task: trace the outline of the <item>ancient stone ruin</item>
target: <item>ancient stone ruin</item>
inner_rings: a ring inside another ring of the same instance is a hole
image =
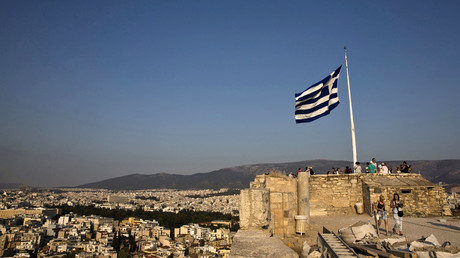
[[[311,176],[306,172],[299,172],[297,177],[290,177],[278,172],[274,173],[257,175],[250,184],[250,188],[242,190],[240,196],[240,231],[236,234],[230,255],[230,257],[266,257],[275,255],[279,257],[298,257],[298,254],[281,243],[280,239],[298,236],[306,233],[309,229],[310,216],[321,216],[356,213],[361,206],[365,212],[371,215],[373,211],[373,205],[380,195],[384,195],[387,200],[391,200],[394,193],[398,193],[405,202],[404,213],[409,216],[430,216],[451,215],[448,206],[444,189],[440,186],[430,182],[418,174],[392,174],[388,175],[372,174],[318,175]],[[248,235],[258,235],[249,240]],[[259,232],[256,234],[248,234],[248,232]],[[278,246],[284,246],[281,251]]]

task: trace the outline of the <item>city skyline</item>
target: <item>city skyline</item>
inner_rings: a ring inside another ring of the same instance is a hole
[[[319,3],[274,1],[188,2],[141,1],[137,2],[111,1],[21,2],[5,1],[0,3],[0,18],[2,22],[0,48],[0,114],[2,121],[0,128],[0,182],[22,183],[38,186],[72,186],[135,173],[145,174],[160,173],[191,174],[246,164],[289,162],[315,159],[352,160],[351,140],[345,68],[341,72],[338,85],[340,105],[328,115],[310,123],[296,125],[294,117],[295,94],[324,78],[344,62],[343,46],[347,46],[352,99],[359,161],[366,162],[375,157],[379,160],[434,160],[459,158],[460,104],[457,100],[460,90],[456,75],[460,69],[460,34],[456,33],[460,18],[456,13],[460,5],[458,1],[431,2],[427,1],[389,1],[384,4],[365,2],[324,1]]]

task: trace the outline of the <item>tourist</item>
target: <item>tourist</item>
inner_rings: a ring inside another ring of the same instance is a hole
[[[389,170],[385,163],[381,163],[379,173],[382,174],[389,174]]]
[[[351,174],[352,172],[352,170],[348,167],[350,166],[346,166],[346,167],[344,171],[345,174]]]
[[[393,216],[395,220],[395,224],[393,228],[393,233],[396,234],[403,235],[402,230],[402,212],[403,202],[400,200],[399,195],[398,193],[394,193],[393,200],[390,205],[393,211]],[[400,231],[399,232],[398,234],[396,230]]]
[[[375,165],[377,167],[376,159],[374,158],[372,158],[370,162],[370,163]]]
[[[356,162],[354,166],[354,170],[353,168],[355,174],[360,174],[362,173],[362,169],[360,163],[361,162]]]
[[[409,173],[409,167],[407,165],[406,161],[404,161],[401,169],[401,173]]]
[[[393,170],[391,165],[389,166],[388,167],[389,173],[392,174],[393,174]]]
[[[367,162],[366,161],[365,172],[365,173],[369,173],[369,164],[371,163]]]
[[[400,165],[396,167],[396,172],[397,174],[401,173],[401,166]]]
[[[375,174],[376,172],[377,166],[376,168],[375,159],[374,157],[370,163],[369,163],[368,167],[367,167],[370,174]],[[374,162],[374,163],[372,162],[373,160]]]
[[[377,215],[379,216],[377,230],[380,230],[380,226],[382,221],[383,220],[385,224],[386,234],[387,236],[389,232],[388,220],[387,219],[387,214],[385,209],[385,205],[384,201],[385,199],[383,195],[380,195],[379,201],[376,203],[375,208],[377,211]]]

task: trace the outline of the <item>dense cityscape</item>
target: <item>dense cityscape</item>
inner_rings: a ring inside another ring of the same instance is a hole
[[[218,190],[192,190],[180,191],[168,189],[160,190],[118,191],[87,189],[60,189],[44,190],[21,189],[2,191],[0,206],[0,256],[13,257],[124,257],[132,256],[149,257],[226,257],[230,251],[232,240],[233,230],[237,229],[238,199],[237,190],[222,189]]]

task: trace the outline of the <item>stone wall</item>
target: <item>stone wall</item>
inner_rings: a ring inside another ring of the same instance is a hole
[[[392,215],[392,211],[390,209],[390,204],[393,198],[393,193],[398,193],[401,199],[404,203],[404,208],[403,208],[405,216],[422,216],[420,217],[434,216],[449,215],[446,192],[441,186],[432,183],[417,174],[405,174],[401,175],[392,175],[383,177],[379,175],[365,178],[363,186],[364,205],[366,213],[371,214],[373,211],[373,207],[382,194],[385,198],[386,209],[390,216]]]
[[[267,230],[267,235],[271,235],[272,227],[270,226],[271,220],[270,203],[270,199],[269,190],[261,188],[257,189],[250,189],[241,189],[240,198],[240,225],[241,229],[246,230]]]
[[[363,190],[362,185],[364,175],[359,175],[351,174],[349,175],[314,175],[310,177],[310,216],[323,216],[333,214],[351,214],[355,213],[354,207],[356,203],[363,203]]]
[[[355,207],[355,203],[363,203],[364,208],[366,213],[372,214],[373,210],[373,206],[381,194],[386,198],[387,211],[389,206],[395,192],[399,194],[401,198],[405,203],[404,211],[406,215],[413,216],[440,216],[445,211],[445,215],[449,214],[445,192],[443,188],[425,179],[420,174],[393,174],[389,175],[371,174],[352,174],[348,175],[315,175],[310,177],[310,212],[311,216],[324,216],[329,215],[352,214],[356,212]]]
[[[273,233],[278,236],[295,235],[295,216],[297,213],[297,179],[282,175],[257,175],[253,183],[251,181],[251,189],[256,189],[261,188],[269,190],[271,219],[273,224]]]

